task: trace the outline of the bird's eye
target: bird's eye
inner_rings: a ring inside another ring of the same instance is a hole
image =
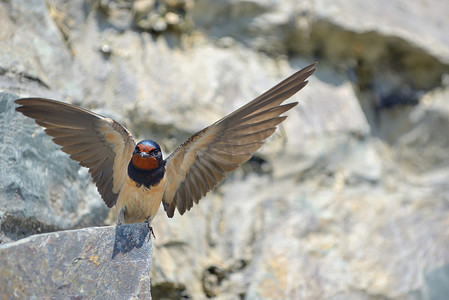
[[[153,156],[154,154],[155,156],[159,154],[159,150],[156,149],[151,152],[153,152]]]
[[[140,152],[140,150],[138,146],[136,146],[135,149],[136,152]]]

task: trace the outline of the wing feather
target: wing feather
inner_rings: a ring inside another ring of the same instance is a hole
[[[284,117],[280,117],[268,119],[264,121],[262,121],[255,123],[236,126],[234,127],[232,132],[228,132],[231,134],[237,134],[241,133],[250,134],[254,135],[252,139],[250,139],[254,141],[259,139],[255,133],[261,132],[267,129],[272,128],[280,123],[286,119],[286,116],[282,116]]]
[[[120,190],[125,179],[128,164],[135,146],[135,141],[129,132],[121,125],[113,120],[75,106],[65,103],[53,100],[38,98],[25,98],[14,101],[20,105],[16,110],[31,118],[35,119],[36,123],[46,128],[45,132],[52,137],[55,143],[62,146],[61,150],[67,153],[82,166],[89,168],[89,172],[107,206],[111,207],[115,205]]]
[[[226,173],[234,170],[241,164],[249,160],[255,151],[259,149],[265,139],[274,133],[277,125],[284,121],[286,117],[280,115],[298,104],[297,102],[282,105],[283,102],[303,88],[307,83],[306,79],[316,71],[315,63],[297,72],[244,106],[194,135],[179,147],[167,158],[166,167],[167,184],[163,198],[163,205],[168,217],[173,217],[176,208],[181,215],[188,210],[223,179]]]
[[[214,150],[214,152],[225,154],[229,154],[232,153],[232,149],[233,149],[243,154],[252,154],[254,151],[254,149],[259,149],[262,144],[262,142],[256,142],[241,144],[233,144],[228,141],[226,142],[221,142],[217,143],[216,147]]]

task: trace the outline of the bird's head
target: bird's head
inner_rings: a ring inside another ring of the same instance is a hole
[[[157,143],[151,140],[143,140],[137,144],[134,150],[132,158],[132,163],[136,168],[147,171],[155,170],[164,165],[164,161],[162,155],[160,147]]]

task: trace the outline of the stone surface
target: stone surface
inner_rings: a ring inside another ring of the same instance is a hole
[[[383,0],[367,3],[366,4],[355,0],[348,1],[342,0],[333,1],[327,0],[314,1],[313,9],[320,18],[329,19],[333,23],[357,32],[366,32],[374,30],[385,36],[396,36],[400,38],[411,42],[421,48],[430,54],[436,56],[446,63],[449,63],[449,37],[440,29],[449,25],[446,16],[446,12],[449,11],[449,3],[438,1],[414,2],[402,0],[389,1]]]
[[[411,111],[407,117],[400,120],[411,128],[405,132],[400,130],[397,134],[397,138],[393,146],[397,150],[396,155],[396,161],[401,164],[402,169],[408,173],[415,174],[422,176],[430,171],[431,173],[443,171],[442,177],[448,165],[449,159],[449,152],[444,150],[449,149],[449,138],[447,131],[449,128],[449,87],[436,89],[424,95],[422,104]]]
[[[301,103],[288,113],[288,118],[251,161],[232,174],[187,214],[168,219],[162,209],[153,222],[156,239],[151,275],[152,294],[155,299],[203,298],[228,299],[444,299],[448,293],[449,239],[448,225],[449,123],[447,4],[440,1],[410,2],[399,0],[360,4],[356,1],[217,1],[121,1],[12,0],[0,3],[2,26],[0,34],[0,125],[0,202],[1,242],[5,243],[38,232],[113,223],[115,215],[106,220],[106,210],[87,174],[57,148],[39,127],[13,110],[15,96],[42,96],[68,101],[110,116],[127,126],[137,139],[150,138],[157,140],[167,154],[192,134],[237,108],[301,67],[318,60],[318,70],[307,87],[291,99]]]
[[[219,44],[223,41],[236,40],[254,49],[274,55],[291,54],[309,57],[319,56],[351,74],[351,78],[359,89],[370,89],[375,95],[375,103],[381,107],[400,102],[397,98],[413,102],[420,91],[434,88],[440,85],[442,76],[449,71],[449,39],[443,28],[449,26],[446,13],[449,9],[449,5],[440,1],[413,2],[400,0],[389,1],[381,0],[368,4],[355,0],[334,1],[330,0],[308,1],[285,0],[279,1],[200,1],[193,8],[192,14],[195,23],[202,26],[198,29]]]
[[[332,0],[298,1],[292,0],[270,1],[255,1],[239,0],[235,1],[205,0],[199,0],[194,4],[192,13],[195,22],[200,28],[213,36],[233,36],[249,43],[266,47],[283,47],[285,41],[291,33],[296,31],[306,36],[314,30],[314,24],[324,20],[331,26],[339,27],[341,32],[352,32],[362,35],[368,31],[385,37],[394,36],[407,41],[423,49],[428,53],[437,57],[446,63],[449,63],[449,39],[442,28],[449,25],[445,14],[449,9],[449,3],[439,1],[413,2],[401,0],[388,1],[380,0],[366,4],[356,0]],[[345,48],[341,40],[337,40],[338,37],[322,36],[327,40],[336,42],[334,50]],[[266,34],[262,39],[261,33]],[[351,51],[345,54],[350,55]],[[306,45],[302,47],[311,47]]]
[[[45,5],[45,1],[19,1],[15,0],[2,3],[0,9],[0,17],[2,21],[2,31],[0,35],[0,70],[4,73],[14,74],[18,78],[23,77],[36,81],[42,86],[58,91],[63,90],[65,94],[82,98],[80,82],[81,77],[77,70],[77,66],[73,62],[70,51],[67,47],[62,33],[58,28],[52,18],[54,11]]]
[[[18,298],[22,299],[63,298],[78,299],[82,298],[121,299],[151,299],[150,288],[150,270],[152,251],[152,244],[148,237],[149,231],[146,224],[133,224],[114,227],[93,227],[84,229],[58,232],[37,235],[12,243],[0,245],[0,294],[6,299]]]

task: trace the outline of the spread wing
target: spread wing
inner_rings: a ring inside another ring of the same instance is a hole
[[[168,217],[173,217],[176,207],[181,215],[188,210],[223,179],[226,173],[234,170],[241,164],[249,160],[255,151],[259,149],[265,139],[274,133],[276,126],[287,118],[280,115],[297,105],[297,102],[281,105],[284,101],[296,93],[307,84],[306,79],[316,71],[315,63],[294,74],[252,101],[210,126],[195,134],[178,148],[167,158],[166,165],[167,183],[163,198],[163,204]]]
[[[62,146],[62,150],[70,155],[72,159],[78,161],[81,166],[87,167],[99,192],[107,206],[111,207],[115,205],[120,190],[127,175],[127,168],[135,146],[135,141],[127,129],[113,120],[75,106],[54,100],[35,98],[25,98],[14,101],[21,106],[15,109],[31,118],[35,119],[36,123],[46,128],[44,132],[53,137],[54,142]]]

